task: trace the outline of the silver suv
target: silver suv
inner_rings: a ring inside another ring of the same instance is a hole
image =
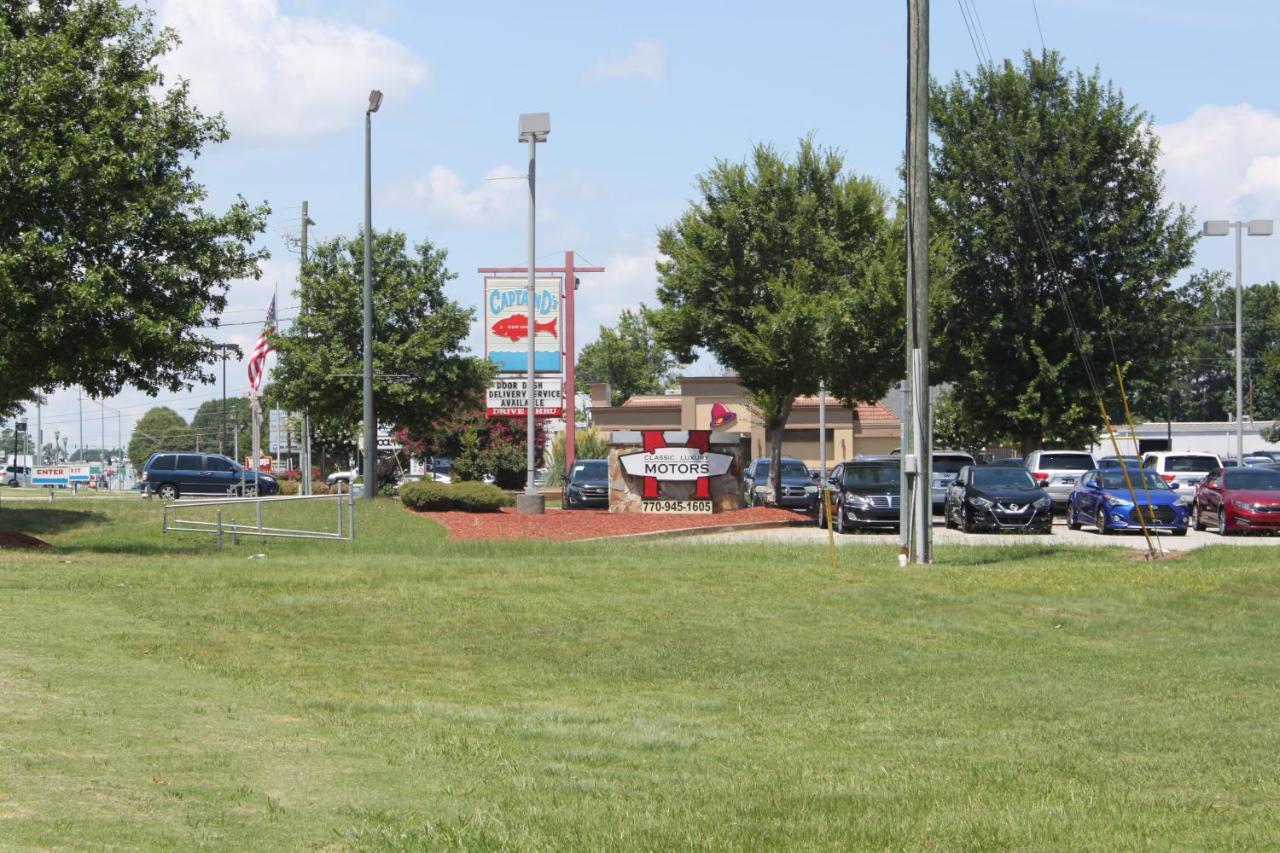
[[[950,487],[956,480],[963,467],[976,464],[974,457],[966,452],[957,451],[935,450],[931,458],[931,496],[932,510],[934,514],[941,514],[944,509],[947,493]]]
[[[1034,450],[1026,458],[1023,465],[1032,475],[1038,486],[1046,489],[1052,501],[1054,511],[1064,511],[1067,505],[1068,497],[1081,477],[1096,467],[1096,461],[1090,452],[1082,450]]]
[[[1161,475],[1164,480],[1172,485],[1176,482],[1178,495],[1192,500],[1198,484],[1212,472],[1223,466],[1221,460],[1216,454],[1207,452],[1181,452],[1161,451],[1145,453],[1142,462],[1142,468],[1152,470]]]

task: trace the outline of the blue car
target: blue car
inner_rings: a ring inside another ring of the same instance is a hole
[[[1067,498],[1067,521],[1070,529],[1078,530],[1085,524],[1091,524],[1103,535],[1119,531],[1141,529],[1140,516],[1148,528],[1183,536],[1187,534],[1190,511],[1190,500],[1181,496],[1155,471],[1148,469],[1128,470],[1129,478],[1137,498],[1136,505],[1122,468],[1094,469],[1083,476]]]

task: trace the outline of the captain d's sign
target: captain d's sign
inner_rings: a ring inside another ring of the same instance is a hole
[[[620,455],[619,462],[626,473],[643,479],[642,499],[657,500],[661,498],[659,483],[665,481],[695,482],[694,498],[710,499],[709,477],[728,474],[733,460],[731,455],[709,452],[710,430],[673,431],[647,430],[642,432],[644,451]]]

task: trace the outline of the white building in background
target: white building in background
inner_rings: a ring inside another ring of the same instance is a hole
[[[1130,434],[1127,426],[1115,424],[1116,438],[1124,455],[1138,455],[1150,451],[1201,451],[1214,453],[1224,460],[1228,457],[1235,458],[1237,443],[1237,425],[1234,421],[1222,422],[1163,422],[1135,423],[1134,434]],[[1263,440],[1262,433],[1274,427],[1275,421],[1246,421],[1243,425],[1243,445],[1245,455],[1258,450],[1280,450],[1280,446]],[[1115,451],[1109,437],[1104,432],[1099,443],[1092,448],[1095,457],[1114,455]]]

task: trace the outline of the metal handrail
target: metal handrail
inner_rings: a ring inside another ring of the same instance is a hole
[[[353,541],[355,537],[355,501],[352,493],[340,491],[329,495],[302,495],[253,498],[224,498],[185,502],[165,502],[162,506],[162,532],[184,532],[213,533],[220,547],[225,534],[229,533],[236,544],[240,535],[267,537]],[[334,500],[336,504],[336,529],[332,531],[303,530],[264,526],[263,521],[263,505],[271,503]],[[244,507],[249,504],[254,504],[255,523],[251,525],[223,521],[221,506]],[[179,518],[179,510],[217,506],[216,519],[212,521]],[[343,515],[345,503],[347,522],[344,530]]]

